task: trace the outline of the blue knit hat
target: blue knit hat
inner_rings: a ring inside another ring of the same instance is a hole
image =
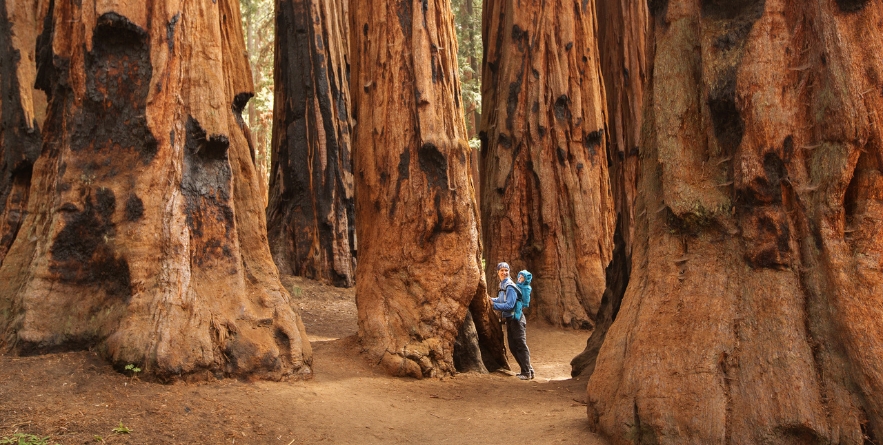
[[[504,262],[500,262],[497,266],[497,271],[498,271],[503,268],[510,269],[508,263]]]

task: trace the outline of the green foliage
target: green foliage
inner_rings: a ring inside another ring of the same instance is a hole
[[[481,0],[452,0],[452,10],[453,10],[458,43],[458,62],[463,108],[466,114],[467,134],[473,136],[477,134],[476,122],[469,118],[470,113],[481,113],[481,64],[483,47],[481,34],[482,4]],[[477,139],[473,138],[468,144],[475,149],[479,145]]]
[[[50,445],[49,437],[41,437],[30,434],[20,433],[16,433],[11,436],[0,438],[0,445]]]
[[[133,375],[141,371],[141,368],[137,367],[133,364],[127,364],[124,369],[132,372],[134,374]]]
[[[112,432],[116,434],[129,434],[133,431],[132,430],[124,425],[120,419],[119,425],[116,427],[112,429]]]

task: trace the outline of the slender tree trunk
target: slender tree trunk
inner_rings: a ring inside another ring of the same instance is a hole
[[[37,2],[30,3],[0,0],[0,264],[2,264],[9,249],[18,234],[24,217],[32,174],[33,166],[40,152],[41,127],[45,106],[45,100],[40,92],[33,89],[36,74],[35,49],[37,36],[42,25],[41,14],[45,13],[47,6]]]
[[[354,269],[352,242],[354,237],[352,164],[350,145],[350,96],[347,75],[347,25],[341,0],[276,0],[276,39],[275,90],[273,136],[273,155],[269,205],[267,211],[270,246],[275,262],[282,272],[322,281],[338,286],[349,287],[353,285]]]
[[[588,386],[588,415],[592,428],[620,443],[698,444],[753,443],[879,443],[883,438],[883,317],[883,140],[878,120],[883,108],[883,31],[883,3],[845,0],[800,3],[781,0],[729,2],[673,0],[649,3],[654,19],[655,60],[646,97],[647,121],[635,236],[633,273],[618,316],[607,336]]]
[[[639,144],[642,122],[644,87],[650,74],[649,15],[646,2],[623,0],[598,0],[597,5],[599,27],[598,40],[609,113],[610,147],[608,154],[611,187],[617,216],[614,255],[605,272],[606,289],[595,322],[595,327],[583,352],[573,359],[571,373],[574,377],[581,374],[591,375],[601,345],[618,312],[631,273],[635,211],[635,201],[637,196],[638,174],[640,169]]]
[[[292,310],[286,290],[281,286],[266,243],[264,215],[241,113],[253,90],[244,48],[238,3],[228,0],[213,2],[116,2],[97,7],[89,2],[56,2],[40,39],[41,49],[50,53],[40,59],[36,83],[50,95],[41,156],[35,164],[27,218],[0,270],[0,346],[26,353],[93,347],[119,367],[132,362],[159,379],[230,375],[277,379],[291,374],[310,374],[311,351],[298,314]]]
[[[469,154],[459,90],[453,17],[448,0],[409,0],[396,3],[377,0],[368,0],[351,4],[351,26],[353,66],[352,81],[356,121],[355,140],[356,203],[359,262],[356,284],[360,339],[367,354],[395,375],[419,377],[454,373],[454,343],[469,309],[475,323],[484,365],[491,370],[506,366],[501,329],[489,304],[481,264],[481,245],[478,233],[478,216],[469,169]]]
[[[595,2],[591,0],[576,3],[562,0],[542,1],[487,0],[484,5],[484,40],[482,133],[482,224],[488,264],[509,261],[514,270],[526,268],[534,272],[535,303],[531,305],[533,311],[555,325],[589,328],[600,304],[605,285],[604,270],[611,259],[614,223],[613,202],[609,186],[607,155],[606,108],[595,35]]]

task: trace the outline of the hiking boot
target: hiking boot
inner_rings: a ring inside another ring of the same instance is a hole
[[[516,377],[517,377],[521,380],[529,380],[533,377],[529,374],[517,374]]]

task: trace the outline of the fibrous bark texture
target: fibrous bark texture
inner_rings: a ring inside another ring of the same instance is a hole
[[[618,316],[607,335],[588,386],[588,415],[591,426],[617,443],[702,444],[753,443],[877,443],[883,440],[883,266],[883,187],[880,115],[883,110],[883,32],[883,4],[878,2],[704,1],[651,2],[655,48],[652,79],[645,101],[648,107],[636,225],[633,274]]]
[[[160,379],[229,375],[273,378],[310,373],[311,351],[298,315],[290,307],[288,294],[280,283],[267,246],[263,208],[240,112],[253,93],[236,2],[167,2],[56,2],[49,12],[39,41],[37,85],[50,95],[41,155],[35,164],[27,217],[0,270],[0,346],[26,353],[94,347],[118,366],[137,364],[148,374]]]
[[[40,151],[40,127],[45,108],[45,95],[33,88],[36,75],[35,49],[37,36],[42,25],[40,17],[49,8],[45,2],[25,2],[0,0],[0,264],[2,264],[7,252],[18,233],[24,217],[33,167]]]
[[[525,268],[533,271],[536,299],[530,304],[533,311],[555,325],[589,328],[600,304],[605,285],[604,271],[611,258],[614,222],[613,203],[609,185],[607,158],[606,109],[595,32],[595,2],[489,0],[484,3],[483,33],[485,54],[482,71],[482,226],[488,264],[509,261],[513,271]],[[490,267],[488,280],[497,281]]]
[[[484,365],[491,370],[506,366],[501,329],[489,304],[481,264],[481,247],[473,186],[470,176],[469,154],[459,94],[453,18],[448,0],[413,0],[394,2],[367,0],[351,4],[352,90],[356,120],[354,158],[359,263],[356,284],[360,339],[369,356],[395,375],[421,377],[455,373],[453,350],[456,337],[470,309],[475,323]]]
[[[590,375],[594,368],[596,358],[608,330],[617,315],[630,275],[633,244],[635,200],[637,196],[638,174],[640,168],[639,145],[642,122],[644,86],[649,77],[649,15],[646,1],[598,0],[597,5],[599,27],[598,40],[609,116],[610,147],[607,153],[611,186],[616,215],[616,234],[614,238],[614,254],[605,272],[605,290],[599,310],[594,321],[594,328],[584,351],[572,360],[571,376]]]
[[[346,0],[277,0],[276,5],[276,49],[272,171],[269,204],[267,211],[270,246],[275,262],[281,271],[345,287],[352,287],[354,278],[353,250],[354,222],[352,163],[350,151],[350,103],[346,53],[347,47]]]

